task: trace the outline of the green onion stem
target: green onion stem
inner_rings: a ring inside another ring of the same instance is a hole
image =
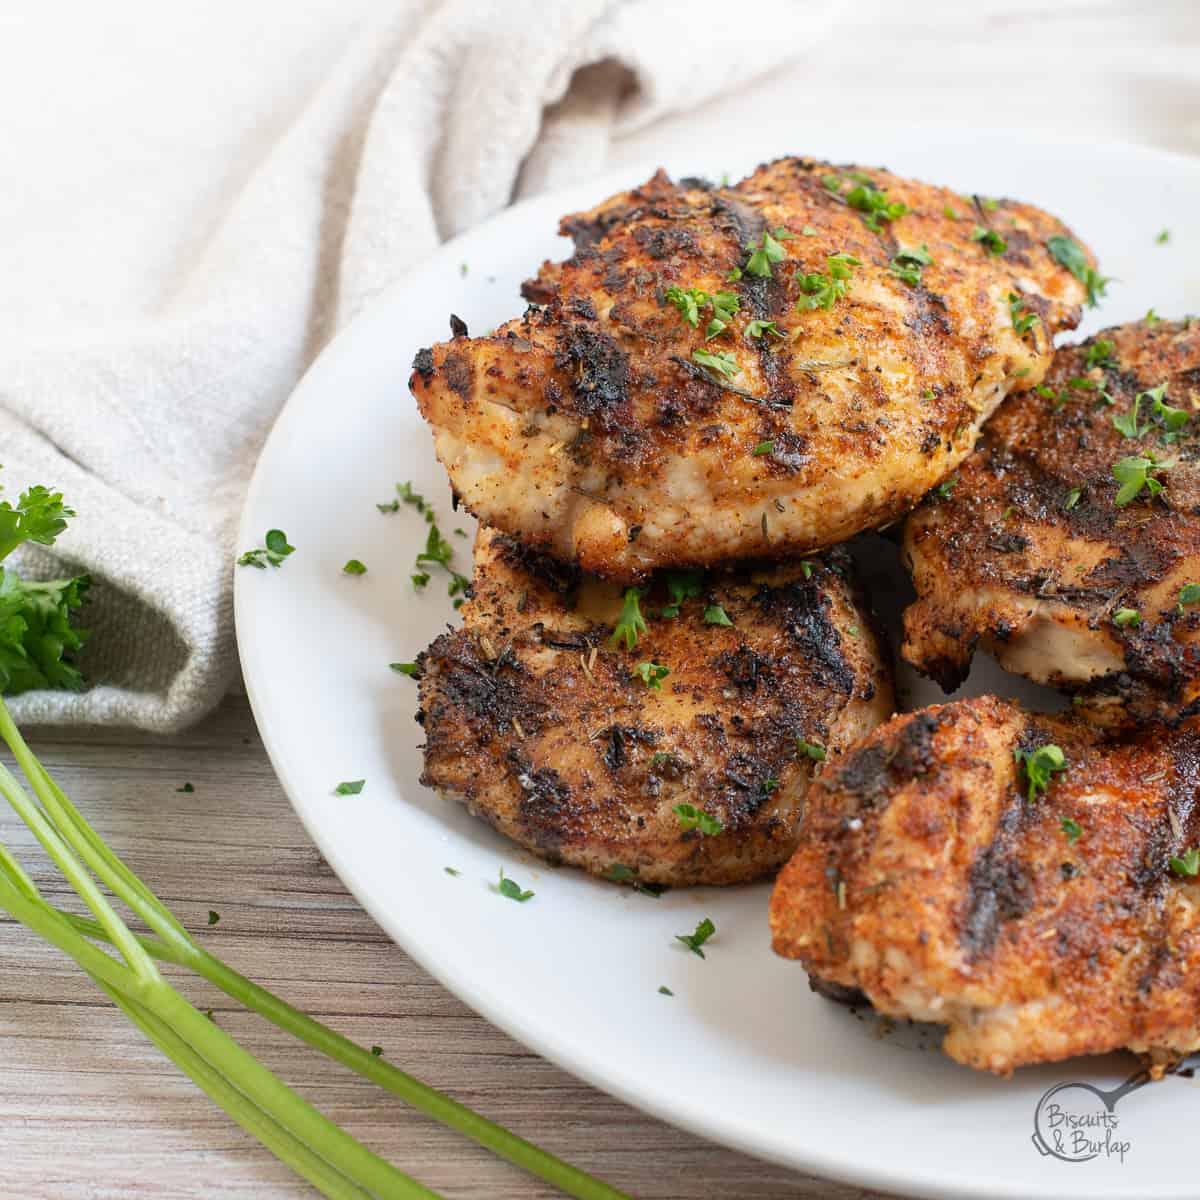
[[[153,892],[109,848],[35,758],[0,701],[0,733],[21,766],[40,804],[31,799],[12,774],[0,763],[0,789],[94,913],[96,920],[62,912],[50,906],[8,850],[0,843],[0,907],[74,959],[149,1038],[234,1119],[326,1195],[338,1200],[358,1200],[363,1190],[394,1200],[425,1200],[436,1195],[385,1162],[318,1112],[180,995],[157,971],[153,958],[188,967],[282,1029],[405,1100],[414,1107],[579,1200],[629,1200],[628,1196],[549,1154],[426,1085],[302,1013],[203,950]],[[135,936],[111,907],[73,851],[77,851],[98,878],[160,936]],[[115,945],[130,965],[129,969],[87,941],[90,936]]]

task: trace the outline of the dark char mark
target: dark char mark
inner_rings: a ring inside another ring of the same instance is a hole
[[[431,348],[420,348],[413,359],[412,369],[421,379],[423,383],[430,384],[434,371],[434,365],[433,352]]]
[[[785,624],[803,655],[814,667],[818,683],[848,696],[853,694],[855,683],[854,671],[842,651],[841,637],[830,616],[831,600],[814,582],[794,580],[778,586],[761,585],[754,597],[765,617]]]
[[[569,325],[561,336],[555,358],[556,365],[571,377],[576,410],[583,416],[595,419],[602,428],[609,429],[618,425],[621,411],[627,406],[629,397],[629,363],[627,355],[609,335],[581,325]]]
[[[870,744],[859,750],[849,752],[841,761],[832,786],[855,797],[868,806],[909,780],[926,774],[935,763],[932,741],[940,723],[938,715],[920,711],[899,728],[890,741]]]
[[[523,794],[519,806],[519,817],[539,847],[551,851],[560,846],[572,817],[571,790],[555,769],[547,767],[534,769],[515,749],[509,749],[505,759]]]

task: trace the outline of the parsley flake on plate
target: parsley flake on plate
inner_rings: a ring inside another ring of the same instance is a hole
[[[361,793],[365,785],[365,780],[361,779],[352,781],[344,781],[339,783],[334,790],[336,795],[356,795]]]
[[[676,935],[676,939],[692,952],[700,957],[706,958],[702,947],[716,932],[716,928],[712,920],[706,917],[698,923],[693,933],[685,935]]]
[[[420,672],[417,662],[391,662],[388,667],[393,671],[414,678],[419,678]]]
[[[350,575],[362,575],[367,572],[367,568],[360,560],[352,558],[347,561],[343,567],[343,573]]]
[[[294,552],[295,547],[289,544],[285,533],[277,528],[266,532],[263,548],[257,548],[243,553],[237,560],[237,565],[248,566],[264,569],[269,565],[276,568],[280,567],[287,557]]]
[[[672,990],[664,985],[661,985],[658,989],[658,994],[669,996],[675,996]]]
[[[503,896],[517,902],[523,903],[534,897],[535,893],[529,890],[523,890],[513,879],[506,877],[502,867],[499,873],[499,879],[495,889]]]

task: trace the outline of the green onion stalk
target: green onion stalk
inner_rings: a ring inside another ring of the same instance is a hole
[[[28,791],[9,768],[0,763],[0,791],[93,914],[85,918],[59,910],[48,902],[6,846],[0,841],[0,909],[74,960],[123,1013],[231,1118],[330,1200],[380,1197],[389,1200],[423,1200],[437,1195],[381,1158],[317,1110],[185,998],[159,973],[158,961],[186,967],[292,1035],[502,1157],[579,1200],[630,1200],[626,1195],[549,1154],[426,1085],[256,985],[199,946],[172,913],[114,853],[68,799],[29,748],[0,699],[0,735],[25,776]],[[150,936],[133,933],[109,898],[120,901],[153,932]]]

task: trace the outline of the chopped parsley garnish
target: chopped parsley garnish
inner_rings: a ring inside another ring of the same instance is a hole
[[[839,252],[827,257],[827,273],[799,273],[796,277],[798,286],[803,295],[796,300],[796,308],[801,311],[810,311],[820,308],[828,311],[835,303],[846,295],[852,275],[852,268],[861,265],[860,260],[850,254]]]
[[[1173,407],[1165,403],[1165,395],[1169,384],[1165,382],[1142,394],[1152,400],[1152,416],[1158,419],[1167,431],[1161,440],[1168,443],[1177,439],[1180,433],[1189,420],[1191,415],[1187,410]]]
[[[786,331],[779,329],[775,321],[766,321],[758,319],[753,319],[747,324],[746,335],[752,338],[762,338],[766,333],[782,339],[786,335]]]
[[[959,477],[955,475],[936,486],[933,490],[934,495],[941,499],[950,499],[955,489],[960,481]]]
[[[1123,607],[1116,610],[1113,615],[1113,620],[1116,625],[1120,627],[1136,627],[1140,625],[1141,621],[1141,616],[1138,610],[1126,607]]]
[[[770,278],[772,271],[772,264],[782,261],[786,256],[786,252],[781,242],[790,239],[794,236],[781,226],[771,233],[764,230],[760,245],[747,244],[746,248],[750,256],[744,267],[745,272],[760,278]]]
[[[801,738],[797,737],[796,742],[798,753],[820,763],[826,760],[826,751],[824,747],[817,743],[807,741]]]
[[[526,902],[536,894],[531,890],[523,890],[513,879],[506,877],[502,867],[499,873],[499,881],[496,889],[502,896],[521,903]]]
[[[1085,369],[1099,368],[1103,370],[1117,369],[1118,364],[1114,356],[1115,345],[1111,340],[1098,338],[1088,347],[1084,363]]]
[[[943,206],[943,216],[950,220],[955,221],[960,220],[960,214],[949,203]]]
[[[445,874],[452,877],[458,877],[461,875],[461,871],[450,866],[444,866],[443,869]]]
[[[288,543],[286,535],[282,530],[272,529],[265,534],[264,544],[265,548],[257,548],[244,553],[236,560],[239,566],[252,566],[263,570],[269,565],[276,568],[280,567],[285,559],[294,552],[294,547]]]
[[[1116,507],[1123,507],[1139,496],[1144,489],[1151,498],[1162,492],[1165,485],[1151,475],[1152,471],[1169,469],[1175,463],[1157,461],[1151,453],[1144,456],[1128,456],[1115,463],[1112,469],[1113,478],[1121,485],[1115,498]]]
[[[702,309],[711,308],[713,315],[706,329],[706,339],[710,340],[723,332],[739,309],[741,301],[735,292],[723,291],[711,294],[701,289],[670,287],[665,290],[664,297],[668,302],[676,306],[685,322],[695,328],[699,326]]]
[[[415,558],[414,571],[410,577],[414,590],[421,590],[429,583],[431,576],[424,566],[440,566],[449,576],[447,595],[455,598],[453,607],[458,608],[463,604],[464,595],[470,584],[470,580],[456,571],[450,566],[453,556],[453,548],[441,533],[436,524],[436,515],[432,507],[424,497],[414,491],[410,482],[396,484],[397,499],[387,504],[377,504],[378,511],[385,513],[398,511],[400,501],[412,507],[424,518],[428,528],[425,549]]]
[[[662,686],[661,681],[670,674],[669,668],[663,665],[652,662],[646,661],[637,664],[631,671],[631,677],[640,678],[648,688],[660,690]]]
[[[1170,870],[1178,876],[1183,877],[1195,877],[1200,871],[1200,848],[1194,847],[1184,852],[1181,856],[1170,856],[1169,861]]]
[[[681,830],[687,832],[697,828],[702,835],[711,836],[716,835],[722,832],[723,826],[719,819],[689,803],[681,803],[674,806],[672,810],[676,816]]]
[[[666,572],[665,581],[668,594],[669,604],[662,609],[660,615],[668,619],[677,617],[683,602],[687,599],[700,595],[703,589],[704,572],[702,568],[687,570]]]
[[[411,677],[419,677],[419,668],[417,662],[394,662],[389,664],[389,668],[393,671]]]
[[[627,881],[634,878],[636,874],[632,869],[625,865],[618,863],[613,863],[602,872],[603,878],[613,881]]]
[[[875,233],[881,232],[881,222],[893,221],[905,215],[909,210],[903,202],[888,200],[886,191],[877,188],[863,176],[863,181],[858,184],[844,196],[849,207],[863,214],[864,225]]]
[[[979,225],[975,225],[970,236],[971,241],[980,242],[990,256],[999,256],[1004,254],[1007,248],[1007,241],[997,232]]]
[[[1156,324],[1161,320],[1152,306],[1144,316],[1143,321],[1148,325],[1152,326]]]
[[[1047,248],[1055,261],[1068,270],[1086,287],[1088,306],[1097,307],[1098,299],[1104,295],[1109,281],[1088,264],[1085,253],[1079,245],[1071,239],[1062,235],[1055,235],[1046,240]]]
[[[1180,614],[1183,614],[1185,607],[1189,607],[1200,603],[1200,584],[1188,583],[1181,588],[1179,595],[1178,606]]]
[[[712,920],[706,917],[698,923],[693,933],[688,935],[676,935],[676,939],[691,951],[704,959],[705,955],[701,947],[715,934],[716,928]]]
[[[351,575],[361,575],[366,573],[367,568],[360,560],[352,558],[346,562],[343,568],[343,573]]]
[[[681,289],[676,286],[671,286],[664,291],[664,297],[667,302],[676,305],[684,321],[695,329],[699,326],[700,312],[708,300],[708,292],[695,288]]]
[[[764,440],[756,445],[752,452],[752,456],[764,456],[772,454],[776,444],[774,440]]]
[[[1069,843],[1074,844],[1082,834],[1082,828],[1074,819],[1067,817],[1063,817],[1061,823],[1061,830],[1067,837]]]
[[[733,627],[733,623],[722,606],[718,604],[706,606],[704,614],[704,624]]]
[[[609,640],[612,645],[623,641],[625,650],[631,650],[636,646],[639,636],[647,631],[647,626],[640,609],[640,589],[632,587],[625,590],[623,597],[623,608]]]
[[[335,789],[335,794],[340,795],[356,795],[362,792],[365,785],[365,780],[361,779],[352,781],[345,781],[338,783]]]
[[[1027,799],[1031,802],[1036,801],[1039,791],[1043,793],[1048,789],[1053,773],[1067,770],[1067,765],[1064,753],[1056,744],[1048,743],[1031,752],[1018,748],[1014,749],[1014,759],[1024,774],[1028,783]]]
[[[186,782],[174,790],[178,793],[185,794],[194,794],[195,789],[191,782]]]
[[[978,202],[983,210],[988,211],[995,211],[999,206],[999,201],[993,198],[985,197],[977,197]]]
[[[818,236],[818,230],[814,227],[810,225],[804,225],[801,230],[801,235],[808,237]]]
[[[912,288],[921,285],[923,267],[933,264],[933,260],[926,245],[922,244],[919,248],[900,249],[888,264],[890,272]]]
[[[669,996],[674,996],[673,990],[662,984],[658,989],[658,994]]]
[[[1132,409],[1125,413],[1114,415],[1112,421],[1115,428],[1125,437],[1131,439],[1139,438],[1150,429],[1149,423],[1139,425],[1138,418],[1139,408],[1143,393],[1139,393],[1135,398]]]
[[[1170,239],[1170,231],[1164,228],[1156,235],[1155,242],[1158,244],[1166,244]]]
[[[739,374],[741,369],[734,354],[727,351],[710,352],[703,349],[695,349],[691,357],[694,362],[718,375],[731,379]]]
[[[1033,326],[1039,319],[1037,314],[1024,310],[1024,299],[1016,293],[1008,293],[1008,300],[1013,329],[1021,338],[1030,331]]]
[[[772,777],[768,777],[762,781],[761,788],[764,795],[769,795],[779,788],[779,779]]]
[[[1069,491],[1064,507],[1066,511],[1073,510],[1078,504],[1083,494],[1083,489],[1076,487]]]
[[[210,927],[215,925],[220,922],[220,917],[219,913],[213,910],[208,910],[207,923]]]

